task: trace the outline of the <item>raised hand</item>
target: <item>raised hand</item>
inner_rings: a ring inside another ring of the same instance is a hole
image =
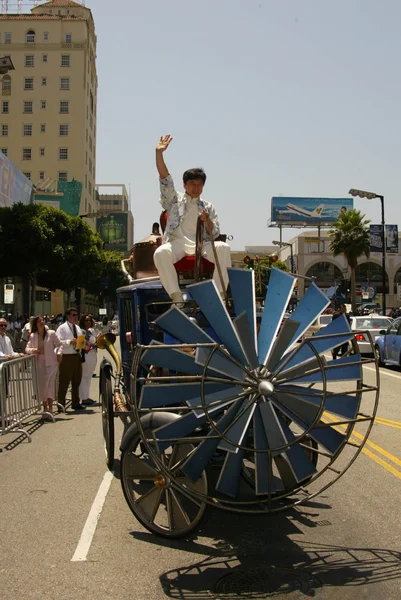
[[[158,151],[162,153],[166,150],[173,139],[169,133],[168,135],[162,136],[161,135],[160,140],[156,147],[156,151]]]

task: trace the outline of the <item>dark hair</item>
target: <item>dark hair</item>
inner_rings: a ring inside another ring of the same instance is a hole
[[[67,316],[71,314],[71,312],[77,312],[78,314],[78,309],[74,307],[71,307],[67,309],[65,314],[67,315]]]
[[[32,321],[31,329],[31,333],[38,333],[39,335],[38,326],[38,321],[40,317],[41,319],[41,315],[37,315],[39,316],[34,317]],[[47,333],[46,327],[44,327],[43,334],[43,340],[46,336],[46,331]]]
[[[87,328],[85,324],[86,317],[91,319],[91,327],[92,327],[94,323],[94,319],[92,315],[90,314],[85,314],[81,316],[79,323],[79,325],[82,329],[86,330]]]
[[[184,172],[183,177],[183,182],[185,185],[188,181],[197,179],[201,179],[203,183],[204,184],[205,184],[207,177],[203,169],[201,168],[193,168]]]

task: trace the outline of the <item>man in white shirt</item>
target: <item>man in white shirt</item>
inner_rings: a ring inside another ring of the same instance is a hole
[[[82,366],[80,352],[76,350],[77,340],[78,336],[82,334],[81,328],[77,325],[78,321],[78,311],[74,308],[69,308],[66,312],[66,316],[67,320],[55,330],[58,338],[62,343],[62,347],[61,351],[62,357],[59,367],[59,376],[58,403],[65,407],[65,399],[69,384],[71,383],[72,393],[72,401],[71,408],[74,410],[84,410],[86,407],[81,404],[79,400],[79,386],[81,382],[82,374]]]
[[[10,359],[19,357],[24,355],[20,353],[14,352],[10,338],[6,335],[7,323],[6,319],[0,318],[0,359],[6,359],[10,360]]]
[[[197,221],[199,216],[204,223],[206,231],[201,255],[214,264],[215,260],[211,242],[211,238],[215,239],[220,233],[218,217],[212,204],[202,199],[201,195],[206,179],[206,175],[202,169],[190,169],[184,173],[183,179],[185,194],[176,191],[173,181],[164,161],[163,154],[173,139],[169,134],[161,138],[156,148],[156,164],[160,179],[161,205],[167,212],[167,222],[162,244],[154,253],[154,262],[158,270],[162,285],[172,299],[178,306],[182,306],[183,298],[179,288],[178,279],[174,264],[186,255],[194,255],[196,248],[196,233]],[[227,288],[228,282],[227,267],[231,267],[231,255],[229,245],[224,242],[216,241],[214,243],[217,256],[221,269],[224,287]],[[223,296],[223,291],[218,271],[215,267],[213,279],[219,291]]]

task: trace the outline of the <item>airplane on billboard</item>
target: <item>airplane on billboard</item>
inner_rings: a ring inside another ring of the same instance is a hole
[[[291,203],[288,203],[286,206],[287,210],[279,210],[279,215],[290,214],[295,214],[303,216],[310,218],[314,218],[321,219],[322,217],[322,213],[324,208],[324,204],[321,204],[312,211],[302,208]]]

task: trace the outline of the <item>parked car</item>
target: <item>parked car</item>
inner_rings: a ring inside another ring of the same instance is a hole
[[[366,315],[370,313],[371,311],[375,311],[381,309],[381,308],[380,304],[371,302],[369,303],[365,303],[361,304],[357,307],[355,311],[357,315]]]
[[[378,315],[368,315],[366,316],[355,316],[351,317],[351,327],[352,331],[361,331],[366,330],[370,333],[374,343],[383,330],[387,330],[392,325],[393,321],[391,318]],[[356,333],[355,338],[358,344],[360,354],[372,354],[373,350],[370,342],[369,337],[366,333]]]
[[[375,341],[375,356],[379,365],[389,364],[401,366],[401,317],[394,320],[388,328],[379,332],[381,335],[378,336]]]
[[[332,314],[321,314],[312,324],[307,330],[305,333],[305,337],[309,337],[320,330],[328,325],[332,322],[333,316]]]

